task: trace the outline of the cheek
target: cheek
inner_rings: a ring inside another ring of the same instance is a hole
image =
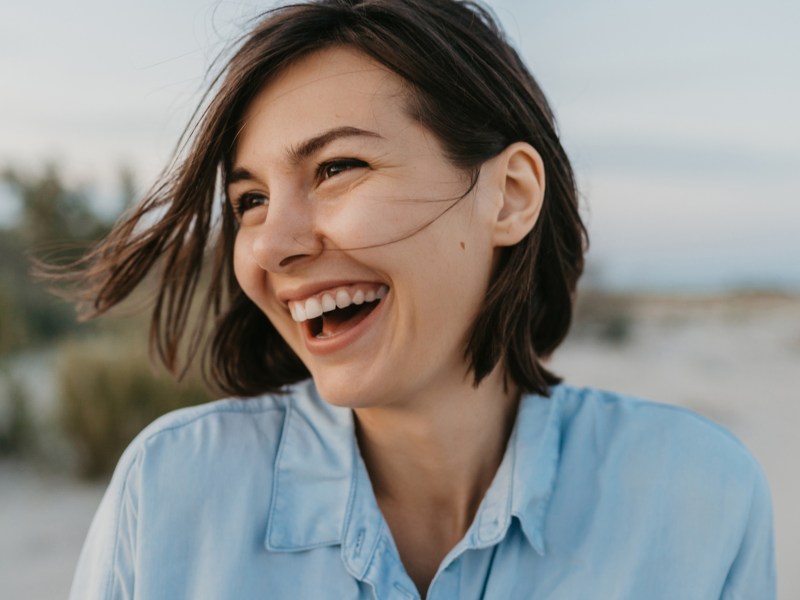
[[[346,202],[324,204],[320,206],[318,215],[319,223],[324,223],[324,234],[337,248],[350,249],[373,247],[401,241],[419,232],[442,215],[452,203],[449,197],[438,199],[427,199],[423,196],[397,197],[362,192],[349,198]]]
[[[234,244],[233,263],[234,275],[240,287],[245,294],[273,323],[285,339],[287,333],[281,328],[283,317],[287,316],[279,305],[271,290],[270,282],[266,272],[253,257],[251,236],[246,232],[239,232]]]

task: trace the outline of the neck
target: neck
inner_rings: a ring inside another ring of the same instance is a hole
[[[384,511],[412,511],[421,520],[430,520],[441,532],[457,540],[466,532],[501,462],[517,411],[518,395],[515,389],[505,389],[501,372],[497,368],[476,388],[469,377],[456,386],[450,385],[427,389],[415,398],[384,406],[355,409],[359,445],[379,504]]]

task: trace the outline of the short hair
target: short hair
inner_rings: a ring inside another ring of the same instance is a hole
[[[548,387],[561,380],[540,363],[564,340],[571,322],[576,284],[583,268],[587,236],[580,214],[573,171],[557,134],[554,117],[543,93],[489,11],[475,2],[451,0],[314,0],[272,9],[259,18],[214,79],[183,135],[174,159],[142,201],[116,224],[111,233],[79,262],[70,277],[83,283],[78,293],[84,318],[100,315],[126,298],[157,265],[160,272],[151,319],[150,342],[160,360],[174,373],[182,373],[201,345],[206,349],[203,364],[207,380],[224,392],[245,397],[280,391],[287,385],[308,377],[310,373],[259,308],[242,292],[233,273],[233,247],[238,224],[222,190],[228,177],[241,120],[250,103],[274,75],[309,53],[336,46],[352,47],[401,77],[408,85],[410,115],[438,138],[449,161],[476,177],[481,165],[516,141],[528,142],[541,154],[547,179],[543,205],[535,228],[518,244],[502,250],[481,310],[471,328],[464,356],[476,385],[500,363],[507,378],[523,391],[548,395]],[[192,310],[199,286],[207,288],[200,312]],[[188,343],[185,338],[191,320],[198,320]],[[211,324],[211,337],[204,337],[203,326]]]

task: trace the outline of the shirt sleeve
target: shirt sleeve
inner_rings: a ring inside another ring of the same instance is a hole
[[[772,508],[769,489],[762,471],[758,467],[748,518],[740,547],[731,567],[722,592],[721,600],[773,600],[777,597]]]
[[[137,518],[135,484],[138,462],[133,448],[129,448],[120,461],[92,522],[79,558],[69,597],[70,600],[132,600],[134,591]]]

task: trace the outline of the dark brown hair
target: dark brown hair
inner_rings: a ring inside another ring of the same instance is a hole
[[[188,362],[200,344],[204,324],[213,328],[204,363],[209,380],[227,393],[249,396],[279,389],[310,374],[262,312],[242,293],[232,269],[233,242],[238,228],[235,217],[221,190],[228,175],[240,120],[253,98],[278,71],[310,52],[341,44],[361,51],[404,79],[412,92],[412,115],[438,137],[452,163],[476,175],[481,165],[515,141],[529,142],[542,156],[547,178],[544,204],[535,228],[522,242],[504,250],[464,352],[477,384],[501,361],[510,380],[522,390],[546,394],[548,386],[560,380],[539,362],[559,345],[570,327],[575,286],[582,268],[587,235],[579,214],[576,188],[571,166],[558,138],[553,116],[543,93],[488,11],[476,3],[451,0],[315,0],[270,10],[255,25],[214,80],[183,137],[173,161],[154,188],[72,272],[53,277],[82,282],[78,293],[85,318],[102,314],[125,299],[157,265],[159,274],[151,323],[151,343],[160,359],[174,372],[181,372],[180,344],[187,331],[198,286],[209,279],[196,326],[188,344]]]

